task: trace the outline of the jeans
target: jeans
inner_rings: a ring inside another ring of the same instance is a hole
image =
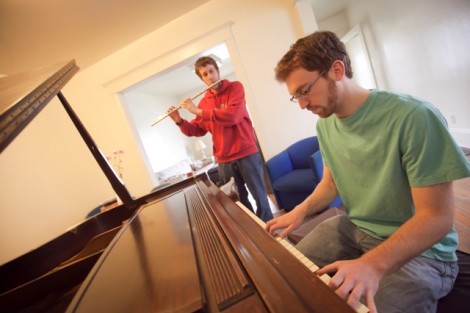
[[[223,184],[228,183],[231,177],[233,177],[239,193],[240,202],[257,215],[261,219],[265,222],[273,218],[268,199],[264,179],[262,161],[259,152],[251,155],[231,162],[221,163],[218,166],[219,174]],[[245,183],[256,203],[256,213],[248,199],[248,192],[245,186]]]
[[[411,260],[395,272],[384,277],[379,284],[379,288],[374,298],[379,313],[393,313],[398,312],[423,313],[436,311],[438,299],[446,295],[452,288],[458,273],[458,262],[449,262],[418,256]],[[320,224],[302,240],[297,244],[297,249],[318,266],[322,267],[337,260],[354,259],[383,242],[382,240],[370,236],[359,229],[344,215],[338,215],[327,220]]]

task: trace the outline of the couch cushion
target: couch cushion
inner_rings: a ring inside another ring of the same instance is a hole
[[[307,169],[303,169],[295,170],[277,179],[274,183],[272,187],[276,190],[286,192],[292,192],[313,191],[316,185],[313,176],[312,170],[309,168]]]
[[[313,191],[295,192],[288,192],[276,191],[280,198],[280,202],[278,202],[278,204],[279,208],[287,212],[291,210],[296,206],[305,200],[312,192]]]
[[[266,168],[271,182],[276,180],[280,177],[293,170],[292,162],[291,161],[289,155],[286,151],[282,151],[282,152],[278,154],[266,162]]]
[[[293,144],[286,149],[288,153],[294,169],[304,169],[309,167],[309,158],[314,152],[319,150],[319,145],[317,137],[313,136],[314,137],[309,137],[301,140]]]

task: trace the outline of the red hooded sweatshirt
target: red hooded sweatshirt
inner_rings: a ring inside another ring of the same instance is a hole
[[[188,136],[203,136],[208,132],[212,133],[213,149],[213,153],[218,163],[224,163],[236,160],[256,153],[258,150],[251,120],[247,111],[243,85],[239,81],[230,82],[227,80],[223,80],[222,85],[215,93],[210,90],[206,91],[198,106],[202,111],[202,116],[198,116],[190,122],[183,120],[183,123],[179,126],[181,131]]]

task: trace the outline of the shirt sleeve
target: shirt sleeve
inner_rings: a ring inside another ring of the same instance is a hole
[[[403,122],[401,132],[400,149],[402,166],[407,173],[410,185],[414,187],[427,186],[451,181],[463,178],[470,175],[470,166],[468,161],[448,130],[446,121],[439,111],[431,105],[427,104],[423,104],[418,106],[407,115]]]
[[[183,120],[182,124],[178,125],[182,133],[186,135],[187,136],[194,136],[198,137],[203,136],[207,133],[207,130],[204,128],[202,123],[200,123],[201,118],[197,118],[188,123],[188,121],[183,119]]]

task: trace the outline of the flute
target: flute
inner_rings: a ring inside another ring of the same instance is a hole
[[[152,126],[153,126],[161,121],[167,117],[172,113],[180,109],[181,107],[180,105],[176,107],[168,112],[157,117],[151,125]],[[220,79],[210,85],[206,88],[190,98],[192,100],[196,99],[198,97],[208,90],[209,89],[213,87],[222,81],[222,79]]]

